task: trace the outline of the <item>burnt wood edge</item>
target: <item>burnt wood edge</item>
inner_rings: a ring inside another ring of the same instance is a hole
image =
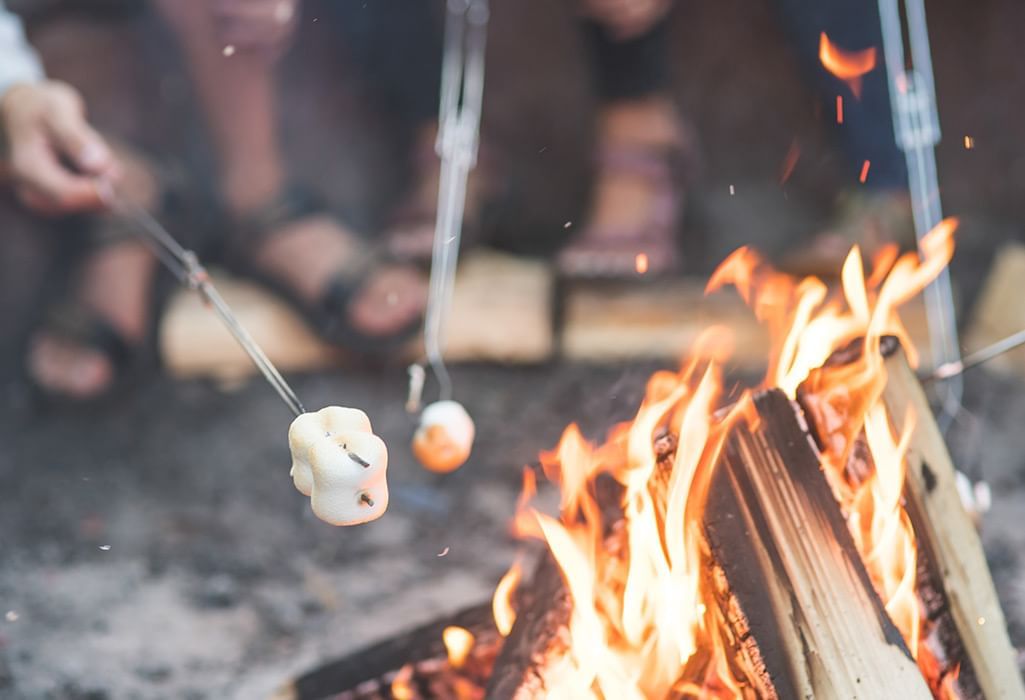
[[[841,546],[845,556],[857,572],[860,583],[870,594],[877,620],[887,642],[902,649],[909,658],[913,658],[899,631],[894,625],[873,585],[835,498],[822,470],[820,459],[811,436],[808,420],[799,404],[790,400],[780,390],[771,390],[757,395],[755,401],[762,418],[770,417],[767,434],[770,442],[780,450],[786,449],[793,458],[784,461],[796,481],[808,492],[815,503],[822,504],[834,539]],[[790,416],[791,420],[779,419],[784,415]],[[837,506],[830,509],[826,504]]]
[[[750,528],[741,514],[738,494],[741,488],[752,488],[738,482],[739,456],[729,457],[730,441],[712,477],[704,521],[711,562],[706,568],[722,615],[731,628],[727,636],[737,660],[743,658],[752,685],[761,697],[797,697],[796,683],[778,623],[768,611],[772,609],[772,599],[757,572],[756,535],[767,527],[763,521]],[[534,591],[518,610],[518,618],[496,662],[487,693],[488,699],[507,700],[544,694],[546,666],[564,654],[571,608],[569,595],[558,566],[549,554],[539,562],[530,588]],[[795,478],[827,512],[831,534],[858,575],[858,581],[872,601],[873,613],[886,643],[895,646],[910,660],[911,655],[873,588],[820,467],[819,459],[800,408],[777,390],[758,394],[755,399],[770,444],[787,456],[787,466],[795,470]],[[661,467],[675,452],[676,438],[661,431],[654,436],[655,451]],[[777,570],[783,569],[775,552]]]
[[[517,599],[517,618],[495,662],[485,693],[488,700],[508,700],[519,697],[544,697],[547,665],[561,658],[569,648],[569,625],[572,612],[572,602],[560,568],[552,555],[546,552],[537,563],[529,587],[522,587]]]
[[[303,674],[282,688],[275,697],[284,700],[320,700],[354,688],[369,681],[382,680],[386,675],[398,671],[403,665],[430,659],[445,659],[446,653],[441,633],[446,627],[454,625],[466,628],[479,640],[491,634],[497,635],[492,613],[492,605],[489,601],[472,606],[419,627],[324,664]]]
[[[704,517],[706,535],[713,559],[726,575],[727,597],[717,590],[720,605],[743,647],[736,651],[746,653],[752,663],[753,678],[748,679],[757,686],[765,686],[768,678],[774,692],[781,698],[799,697],[798,687],[779,621],[765,612],[773,609],[773,598],[761,577],[770,573],[761,571],[756,547],[762,546],[774,571],[784,572],[780,551],[759,534],[769,531],[764,512],[757,508],[743,508],[739,499],[752,503],[757,501],[753,485],[733,440],[728,440],[712,481]],[[755,405],[762,420],[759,430],[781,456],[796,483],[809,494],[811,501],[821,505],[830,533],[857,574],[859,583],[871,600],[875,619],[886,643],[896,647],[910,660],[911,654],[876,593],[858,554],[851,535],[821,470],[819,457],[807,429],[806,421],[799,407],[777,389],[755,394]],[[746,424],[739,423],[736,430],[749,434]],[[751,523],[742,515],[745,511],[750,514]],[[763,687],[758,689],[763,698],[767,691]]]
[[[927,619],[933,625],[945,659],[943,675],[956,667],[958,675],[957,685],[960,696],[968,700],[984,697],[975,670],[956,625],[943,578],[936,563],[936,557],[928,540],[919,538],[917,573],[917,595],[924,606]],[[859,337],[837,350],[828,358],[822,367],[838,367],[855,362],[863,352],[865,338]],[[847,469],[864,476],[875,470],[863,433],[857,438]],[[804,384],[798,388],[797,401],[809,431],[817,446],[821,449],[823,441],[819,428],[813,418],[815,412],[806,404],[812,391],[805,391]],[[880,355],[888,361],[903,353],[903,348],[896,336],[885,336],[880,339]],[[913,526],[917,529],[928,517],[919,503],[913,498],[904,501]],[[923,461],[922,470],[924,485],[928,494],[934,490],[937,480],[928,464]]]

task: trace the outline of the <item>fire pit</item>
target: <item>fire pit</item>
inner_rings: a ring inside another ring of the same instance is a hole
[[[752,250],[740,249],[717,270],[709,287],[732,283],[773,331],[769,375],[761,388],[724,403],[721,332],[706,333],[683,370],[655,373],[634,421],[615,427],[604,445],[591,445],[570,425],[555,451],[541,455],[543,473],[562,492],[558,519],[529,508],[537,473],[526,470],[516,533],[548,544],[527,583],[521,583],[518,563],[502,581],[493,600],[311,672],[286,689],[292,698],[775,697],[969,697],[1025,697],[1002,615],[975,530],[958,497],[952,464],[912,365],[916,359],[895,309],[942,271],[952,253],[953,222],[944,222],[925,241],[926,257],[881,253],[866,280],[857,247],[844,265],[842,293],[833,294],[815,277],[798,281],[772,272]]]

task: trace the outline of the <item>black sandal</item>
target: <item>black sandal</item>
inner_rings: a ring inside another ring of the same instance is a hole
[[[138,341],[130,341],[100,312],[89,307],[71,295],[69,289],[57,290],[55,300],[47,306],[41,323],[31,336],[45,335],[85,349],[99,351],[111,364],[112,376],[109,384],[94,396],[82,398],[44,386],[29,369],[28,380],[38,397],[48,402],[93,406],[115,397],[146,371],[159,366],[156,349],[161,313],[175,285],[159,268],[153,270],[150,285],[144,336]],[[78,224],[91,227],[85,254],[138,239],[134,223],[117,216],[100,217],[77,217]],[[175,167],[148,158],[142,152],[136,152],[136,157],[147,158],[150,171],[159,189],[158,199],[160,211],[181,207],[178,190],[174,186],[184,178]]]
[[[285,300],[302,315],[311,327],[324,339],[358,354],[379,354],[404,348],[421,329],[423,322],[422,314],[391,334],[385,335],[368,334],[350,322],[348,310],[350,303],[363,289],[371,274],[382,265],[394,260],[379,250],[364,246],[362,252],[336,272],[317,302],[312,303],[300,297],[288,282],[253,263],[251,251],[276,232],[299,220],[317,216],[331,215],[329,209],[312,193],[302,186],[294,183],[282,190],[278,196],[261,210],[246,217],[235,225],[236,234],[227,254],[228,265],[234,271],[265,286]]]

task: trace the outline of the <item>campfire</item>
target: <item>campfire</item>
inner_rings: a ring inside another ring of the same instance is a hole
[[[571,424],[553,451],[541,453],[541,470],[528,469],[513,529],[518,536],[543,542],[543,553],[530,574],[518,560],[497,586],[494,600],[313,671],[289,687],[291,697],[388,698],[968,698],[1025,697],[993,585],[972,523],[958,500],[953,467],[916,375],[917,355],[897,311],[945,268],[953,252],[954,221],[946,220],[923,240],[922,256],[885,247],[867,267],[856,247],[847,256],[838,290],[813,277],[798,280],[776,272],[752,249],[738,249],[713,273],[708,289],[733,285],[770,331],[767,375],[759,387],[741,390],[725,382],[722,370],[729,357],[729,329],[711,327],[692,349],[682,369],[655,373],[633,421],[613,427],[604,443],[592,444]],[[539,473],[560,490],[559,514],[549,516],[533,507]]]

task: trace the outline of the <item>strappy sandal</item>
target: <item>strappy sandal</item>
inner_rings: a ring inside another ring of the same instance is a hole
[[[318,300],[314,302],[302,298],[288,281],[256,264],[252,252],[260,247],[264,241],[294,223],[308,218],[329,215],[329,211],[314,194],[299,184],[291,184],[261,210],[245,217],[235,225],[235,237],[229,247],[227,259],[230,268],[268,288],[295,308],[323,339],[361,355],[374,355],[404,348],[423,326],[422,314],[389,335],[368,334],[350,321],[349,306],[364,288],[373,273],[393,259],[367,246],[362,246],[359,254],[346,261],[329,282]]]
[[[113,376],[110,382],[94,396],[80,398],[69,392],[52,389],[38,381],[33,373],[29,373],[33,384],[39,392],[48,398],[74,404],[98,401],[118,393],[127,383],[127,377],[133,374],[137,352],[142,344],[130,342],[98,312],[76,302],[66,302],[51,308],[47,313],[39,331],[54,339],[66,342],[84,350],[98,351],[111,365]]]
[[[644,179],[651,185],[653,201],[633,227],[609,227],[589,224],[558,254],[557,267],[563,277],[579,279],[619,279],[636,278],[638,272],[643,272],[648,276],[656,276],[676,271],[679,266],[679,255],[676,241],[683,215],[686,183],[690,180],[691,166],[682,147],[676,146],[657,148],[638,146],[621,146],[602,149],[598,156],[598,169]]]
[[[111,381],[95,395],[81,398],[69,392],[49,387],[40,382],[31,368],[27,368],[27,377],[38,398],[48,403],[92,406],[113,398],[129,387],[138,378],[159,364],[155,351],[161,311],[173,287],[173,281],[156,267],[149,283],[144,334],[139,340],[131,340],[116,328],[101,311],[92,308],[71,294],[71,289],[57,290],[56,300],[48,305],[40,325],[33,334],[33,338],[45,336],[78,348],[95,351],[102,355],[110,365],[112,373]],[[75,225],[92,226],[84,254],[90,255],[130,241],[138,241],[134,223],[116,216],[76,218]],[[141,151],[135,150],[133,156],[145,162],[148,174],[154,181],[161,210],[183,209],[179,187],[184,178],[183,173],[172,164],[157,161]]]
[[[38,399],[49,405],[80,406],[92,406],[99,405],[122,394],[139,378],[158,364],[155,349],[159,325],[160,311],[172,288],[170,278],[161,278],[160,270],[155,268],[148,292],[147,316],[144,335],[138,340],[129,339],[100,311],[92,308],[66,291],[59,293],[58,300],[49,305],[38,328],[33,333],[33,339],[43,336],[85,350],[95,351],[102,355],[111,367],[112,375],[110,381],[94,395],[80,397],[69,391],[50,387],[39,380],[33,368],[27,367],[27,378]],[[116,225],[106,226],[94,243],[92,251],[120,244],[132,239],[132,234]]]
[[[384,238],[388,253],[394,261],[425,265],[431,261],[437,214],[437,196],[426,202],[419,200],[416,185],[434,176],[440,165],[439,158],[433,146],[420,143],[413,154],[414,186],[398,206],[388,222]],[[491,175],[496,169],[494,151],[482,143],[479,149],[476,166],[470,174],[466,203],[468,211],[464,211],[461,239],[463,249],[476,244],[480,237],[481,228],[479,219],[483,208],[482,200],[487,199],[495,188]]]

